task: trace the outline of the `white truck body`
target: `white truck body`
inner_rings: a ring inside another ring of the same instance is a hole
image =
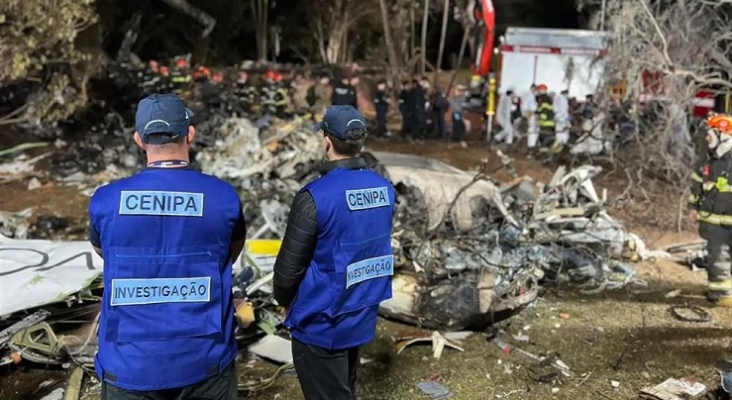
[[[582,99],[589,94],[594,94],[601,85],[604,71],[604,56],[607,52],[609,33],[599,31],[509,27],[506,32],[504,43],[500,46],[501,62],[499,81],[499,95],[511,90],[520,95],[527,93],[531,84],[546,84],[550,93],[557,93],[568,88],[570,97]]]

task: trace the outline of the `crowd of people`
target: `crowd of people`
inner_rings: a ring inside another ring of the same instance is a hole
[[[150,61],[147,67],[137,74],[144,94],[167,92],[175,93],[183,98],[197,97],[209,107],[226,107],[229,112],[254,118],[270,115],[285,119],[294,114],[311,114],[316,120],[322,116],[329,105],[350,105],[357,109],[374,109],[373,136],[381,138],[393,137],[392,131],[389,127],[389,116],[393,111],[400,113],[402,121],[400,135],[405,140],[421,141],[430,138],[458,141],[463,141],[467,128],[463,112],[467,89],[464,85],[456,85],[451,96],[430,84],[430,80],[425,76],[406,79],[401,82],[401,89],[396,93],[383,79],[376,82],[375,87],[371,88],[355,73],[343,73],[334,80],[328,71],[310,76],[295,74],[289,78],[280,73],[270,70],[256,76],[242,69],[228,74],[201,66],[192,67],[186,58],[177,58],[172,63],[173,67],[164,66],[155,61]],[[368,91],[369,96],[359,96],[359,91]]]

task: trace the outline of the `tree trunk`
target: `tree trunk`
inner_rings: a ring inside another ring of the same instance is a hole
[[[448,87],[445,93],[449,94],[456,80],[457,74],[461,66],[464,55],[465,50],[468,42],[468,39],[471,35],[473,28],[472,24],[465,28],[458,56],[457,63],[458,63],[456,68],[454,68],[450,82]]]
[[[426,72],[426,49],[427,33],[429,14],[429,8],[430,0],[424,0],[424,10],[422,24],[420,53],[421,51],[421,73],[423,76]]]
[[[262,43],[259,56],[260,61],[267,61],[267,58],[269,46],[268,35],[269,31],[268,26],[268,0],[260,0],[261,6],[263,10],[262,14],[263,16],[261,22],[262,32],[261,30]]]
[[[448,23],[449,14],[449,10],[450,0],[444,0],[443,16],[442,23],[441,37],[439,46],[438,57],[436,66],[437,70],[435,77],[435,83],[437,82],[437,78],[441,69],[441,64],[442,64],[444,48],[445,44],[447,27]]]
[[[327,55],[327,51],[325,45],[325,37],[322,24],[322,19],[318,17],[316,23],[316,31],[314,34],[317,44],[322,63],[327,64],[328,60]]]
[[[176,10],[185,14],[193,18],[205,27],[202,35],[204,38],[208,36],[214,28],[216,24],[216,19],[184,0],[160,0]]]
[[[379,0],[380,7],[384,32],[384,35],[392,78],[395,87],[399,87],[400,83],[398,77],[398,67],[397,58],[392,39],[389,21],[389,15],[387,7],[386,0]]]
[[[410,58],[415,56],[416,44],[415,15],[415,9],[414,4],[410,4],[409,16],[410,24],[410,43],[409,50]],[[412,67],[409,72],[416,72],[416,68]]]
[[[268,0],[251,0],[251,5],[253,13],[254,27],[257,49],[258,61],[267,61],[268,45],[268,23],[267,25],[268,17]]]

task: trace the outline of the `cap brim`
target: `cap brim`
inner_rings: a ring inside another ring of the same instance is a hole
[[[322,129],[322,122],[318,122],[313,125],[313,128],[316,133]]]
[[[189,118],[192,118],[196,115],[195,114],[190,108],[186,107],[185,106],[185,111],[187,114]]]

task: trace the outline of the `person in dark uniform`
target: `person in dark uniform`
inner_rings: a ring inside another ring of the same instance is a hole
[[[418,80],[414,79],[412,82],[412,88],[411,92],[412,100],[412,106],[414,109],[412,112],[412,128],[413,126],[412,135],[415,140],[424,140],[424,133],[427,123],[427,112],[426,108],[427,98],[425,93],[425,89]]]
[[[276,73],[272,70],[268,70],[264,76],[264,83],[261,88],[260,93],[260,103],[262,115],[266,115],[268,114],[274,116],[277,111],[276,105],[278,96],[278,86],[276,82]]]
[[[374,103],[376,112],[377,128],[376,137],[388,137],[387,125],[387,116],[389,105],[388,95],[386,91],[386,82],[382,80],[377,83],[377,88],[374,99]]]
[[[176,94],[180,95],[185,91],[189,89],[192,78],[189,72],[189,66],[187,60],[183,58],[176,60],[175,67],[170,75],[170,80],[172,87],[172,91]]]
[[[547,93],[547,86],[542,84],[538,86],[538,93],[536,97],[537,103],[537,111],[540,142],[542,146],[549,146],[554,142],[555,134],[555,112],[552,98]]]
[[[730,176],[732,172],[732,115],[712,115],[707,120],[707,133],[706,137],[709,153],[708,159],[691,174],[691,184],[688,202],[690,221],[699,223],[699,235],[706,240],[708,285],[707,290],[707,299],[725,308],[732,308],[732,186],[730,186]]]
[[[243,111],[245,115],[250,115],[252,111],[252,108],[256,101],[257,95],[256,88],[248,82],[248,74],[244,71],[240,71],[235,86],[234,91],[238,104],[238,108]]]
[[[273,97],[273,102],[275,114],[278,118],[286,118],[286,111],[288,103],[288,100],[290,96],[287,89],[284,84],[282,74],[276,73],[274,78]]]
[[[351,102],[347,105],[350,105],[357,109],[358,109],[358,86],[360,82],[360,78],[356,75],[351,77],[349,81],[349,88],[350,92],[349,94]]]
[[[330,106],[322,121],[313,127],[322,136],[327,162],[320,167],[321,177],[305,186],[296,196],[293,202],[281,248],[274,266],[273,294],[278,304],[288,309],[285,324],[291,331],[293,361],[305,400],[352,400],[356,398],[356,371],[359,364],[359,347],[374,340],[379,304],[390,297],[394,258],[391,247],[391,236],[395,191],[388,180],[368,168],[366,161],[359,156],[367,135],[366,122],[362,114],[351,106]]]
[[[450,109],[450,104],[445,95],[436,86],[435,88],[432,101],[432,117],[436,138],[444,140],[447,139],[447,129],[445,119],[445,113]]]
[[[331,98],[331,105],[349,105],[353,106],[355,102],[355,91],[350,83],[349,78],[344,76],[340,81],[333,86]]]
[[[235,316],[232,294],[232,265],[243,249],[246,231],[241,202],[236,191],[229,183],[189,168],[189,151],[196,132],[190,124],[192,113],[175,94],[154,94],[140,101],[136,111],[134,141],[147,155],[147,168],[132,176],[98,188],[89,203],[89,239],[94,249],[104,260],[104,284],[98,336],[99,345],[94,367],[102,381],[101,398],[105,400],[138,400],[163,398],[237,400]]]
[[[414,101],[414,97],[412,94],[412,81],[402,81],[402,89],[399,96],[399,109],[402,116],[402,137],[406,140],[411,140],[413,135],[414,121],[414,112],[415,108]]]

